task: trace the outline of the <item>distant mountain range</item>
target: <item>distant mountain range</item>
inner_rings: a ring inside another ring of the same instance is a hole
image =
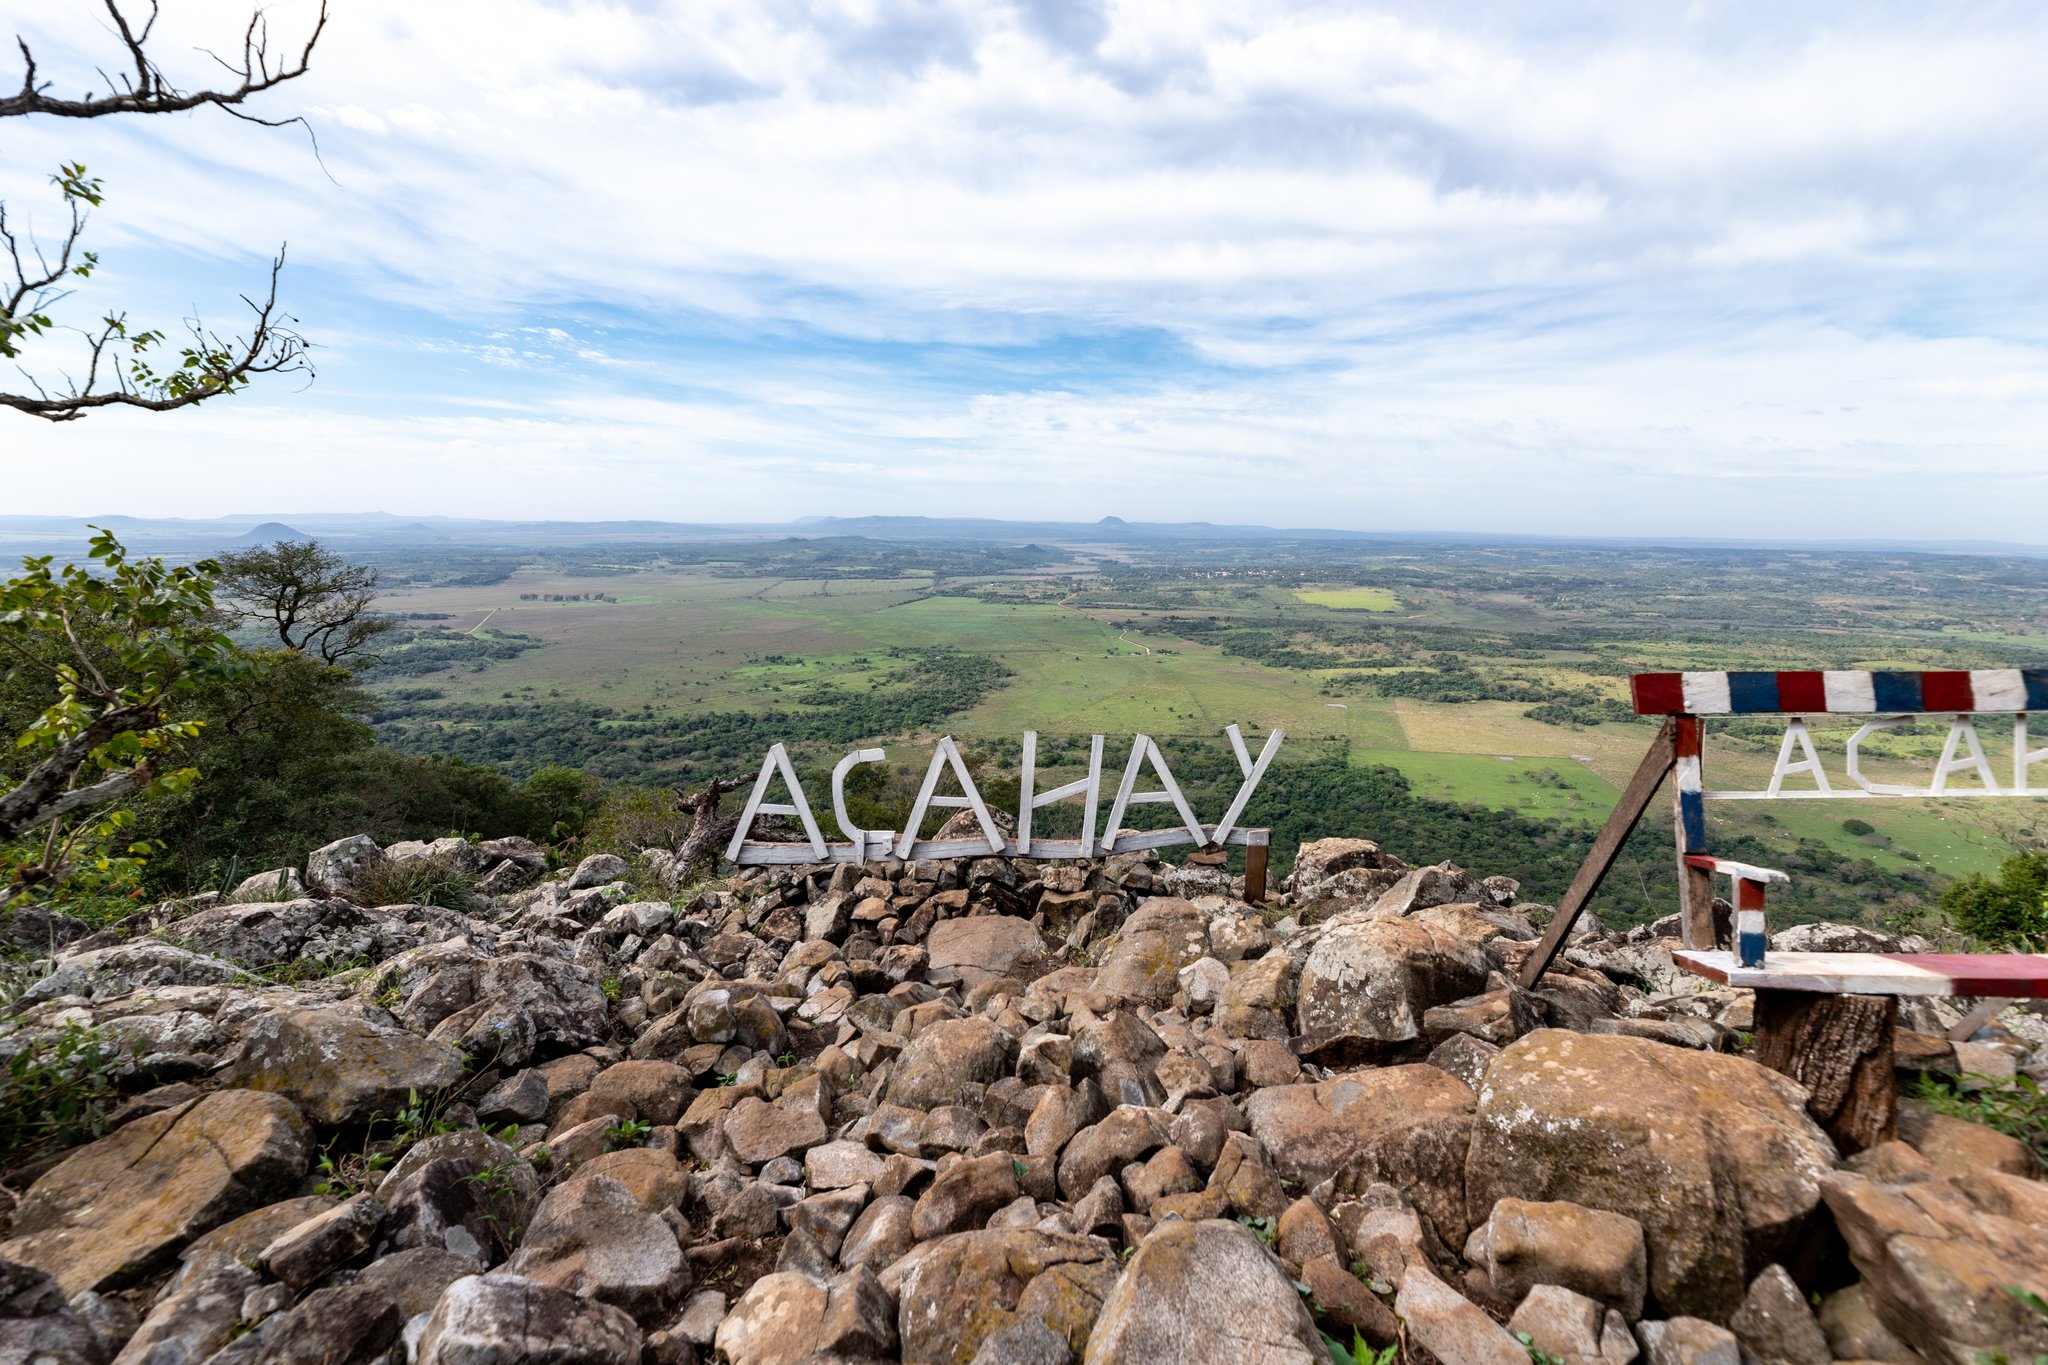
[[[67,552],[81,547],[93,524],[113,530],[134,550],[195,554],[307,535],[350,548],[398,549],[431,545],[472,549],[511,549],[584,544],[643,544],[851,537],[898,543],[1116,545],[1255,543],[1262,541],[1710,548],[1784,548],[2048,556],[2048,546],[1988,541],[1868,539],[1818,542],[1753,539],[1664,537],[1580,537],[1448,531],[1367,531],[1186,522],[1140,522],[1109,515],[1095,522],[1011,521],[997,519],[908,516],[821,517],[778,523],[705,524],[644,520],[589,521],[519,521],[378,513],[262,513],[203,518],[154,518],[115,514],[95,516],[0,515],[0,554]]]

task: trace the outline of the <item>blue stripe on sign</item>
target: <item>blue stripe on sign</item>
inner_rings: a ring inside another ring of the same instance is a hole
[[[2048,711],[2048,669],[2024,669],[2022,673],[2026,706],[2029,711]]]
[[[1770,713],[1778,710],[1778,684],[1776,672],[1729,672],[1727,675],[1731,709],[1734,713]]]
[[[1872,674],[1875,705],[1877,712],[1916,713],[1923,710],[1921,675],[1916,672],[1895,672],[1879,671]]]
[[[1685,840],[1686,851],[1690,853],[1703,853],[1706,846],[1704,827],[1704,800],[1699,792],[1681,791],[1679,795],[1679,809]]]
[[[1765,959],[1766,943],[1765,935],[1758,933],[1745,933],[1738,936],[1738,949],[1740,965],[1746,968],[1762,967]]]

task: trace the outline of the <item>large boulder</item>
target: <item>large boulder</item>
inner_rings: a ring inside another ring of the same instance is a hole
[[[991,1020],[975,1017],[936,1022],[921,1030],[895,1061],[886,1096],[890,1103],[917,1109],[929,1109],[945,1105],[962,1104],[978,1107],[982,1089],[1007,1074],[1013,1040]]]
[[[250,1028],[240,1055],[228,1070],[227,1083],[287,1096],[312,1120],[327,1125],[368,1121],[373,1115],[394,1115],[415,1094],[431,1093],[461,1080],[465,1060],[456,1048],[334,1010],[304,1009],[268,1015]]]
[[[347,895],[364,875],[384,862],[382,850],[369,835],[358,834],[328,844],[308,855],[306,880],[316,888],[334,895]]]
[[[1562,1200],[1635,1218],[1645,1232],[1650,1290],[1664,1311],[1724,1320],[1741,1302],[1752,1272],[1801,1250],[1813,1229],[1822,1180],[1836,1164],[1835,1147],[1805,1112],[1805,1091],[1790,1079],[1744,1059],[1614,1035],[1582,1035],[1546,1028],[1520,1039],[1496,1057],[1481,1088],[1466,1174],[1467,1207],[1472,1223],[1483,1221],[1500,1199]]]
[[[673,1229],[658,1214],[649,1211],[623,1183],[605,1175],[580,1177],[552,1191],[542,1203],[507,1266],[509,1272],[615,1305],[642,1319],[675,1305],[691,1280]]]
[[[1927,1359],[1945,1365],[1972,1365],[1997,1353],[2013,1360],[2029,1360],[2048,1353],[2048,1320],[2019,1300],[2013,1289],[2048,1298],[2048,1185],[1988,1169],[1952,1179],[1890,1185],[1846,1170],[1828,1175],[1820,1185],[1881,1324]]]
[[[1459,931],[1461,926],[1427,916],[1401,916],[1350,910],[1330,920],[1302,964],[1298,989],[1298,1026],[1310,1049],[1376,1055],[1422,1038],[1421,1017],[1430,1008],[1479,993],[1497,961],[1480,945]]]
[[[71,1155],[35,1183],[22,1198],[13,1223],[13,1236],[0,1246],[0,1256],[48,1270],[68,1295],[127,1287],[166,1266],[189,1241],[217,1225],[282,1195],[304,1178],[308,1157],[306,1125],[298,1110],[283,1097],[244,1090],[227,1090],[133,1121],[115,1133]]]
[[[525,1064],[541,1049],[561,1051],[592,1045],[607,1036],[609,1009],[594,972],[565,960],[521,951],[493,957],[467,938],[454,938],[407,952],[382,964],[361,987],[358,999],[387,1001],[396,994],[390,1010],[406,1027],[468,1049],[482,1061],[510,1068]]]
[[[1465,1167],[1473,1130],[1475,1095],[1466,1085],[1436,1066],[1415,1064],[1349,1073],[1321,1083],[1269,1087],[1251,1093],[1243,1105],[1253,1133],[1268,1152],[1277,1171],[1305,1191],[1334,1178],[1340,1194],[1360,1192],[1379,1181],[1403,1188],[1449,1246],[1462,1245],[1467,1227]]]
[[[520,1276],[498,1274],[460,1278],[447,1288],[421,1332],[415,1356],[418,1365],[620,1365],[639,1365],[643,1339],[638,1326],[621,1310]]]
[[[903,1365],[968,1365],[985,1339],[1020,1321],[1038,1319],[1065,1341],[1077,1356],[1084,1350],[1103,1303],[1118,1275],[1117,1263],[1106,1243],[1091,1238],[1020,1229],[966,1232],[923,1243],[889,1270],[898,1287],[898,1325]]]
[[[1145,1239],[1105,1301],[1088,1343],[1084,1365],[1180,1365],[1192,1361],[1226,1361],[1244,1365],[1326,1365],[1328,1353],[1286,1270],[1249,1229],[1237,1222],[1211,1221],[1163,1223]]]
[[[93,1000],[114,1000],[146,988],[209,985],[231,982],[254,986],[258,981],[234,962],[150,939],[76,953],[60,960],[52,972],[25,989],[17,1000],[22,1008],[64,997],[80,996]]]
[[[1097,990],[1160,1007],[1171,1002],[1179,987],[1179,971],[1209,954],[1208,915],[1188,901],[1171,897],[1156,897],[1143,901],[1122,926],[1096,974]]]
[[[1044,949],[1038,930],[1026,919],[1004,915],[980,915],[943,921],[933,926],[926,940],[929,969],[958,969],[963,983],[970,988],[987,981],[1007,976],[1043,955]]]
[[[349,963],[376,961],[409,945],[392,932],[393,925],[344,900],[304,898],[287,901],[219,904],[176,921],[165,933],[175,935],[180,946],[256,969],[290,962],[322,965],[333,971]]]

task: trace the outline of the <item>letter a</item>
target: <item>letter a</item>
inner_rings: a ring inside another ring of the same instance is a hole
[[[729,862],[739,863],[744,844],[756,818],[763,814],[795,815],[799,817],[815,857],[821,861],[827,858],[826,845],[783,746],[777,742],[767,753],[726,855]],[[791,795],[793,804],[764,803],[769,782],[779,773]]]

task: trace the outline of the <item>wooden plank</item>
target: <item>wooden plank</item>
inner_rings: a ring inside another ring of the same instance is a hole
[[[1264,844],[1250,846],[1247,851],[1244,900],[1255,907],[1262,905],[1267,894],[1268,850]]]
[[[1532,989],[1562,949],[1573,924],[1588,901],[1595,894],[1618,853],[1648,807],[1656,791],[1673,767],[1676,721],[1665,722],[1598,835],[1573,882],[1559,903],[1542,940],[1523,968],[1519,984],[1525,989]]]
[[[749,841],[729,860],[744,866],[855,862],[862,861],[854,844],[827,844],[824,857],[815,856],[809,844]],[[992,856],[984,838],[942,841],[930,840],[916,842],[909,851],[910,860],[936,860]],[[1177,828],[1128,834],[1118,842],[1117,852],[1185,846],[1202,846],[1212,841],[1193,839],[1184,828]],[[1080,840],[1070,839],[1057,840],[1034,838],[1030,854],[1021,854],[1007,841],[998,855],[1046,860],[1066,860],[1097,856],[1083,852]],[[1262,848],[1270,845],[1270,829],[1238,829],[1231,832],[1221,843],[1233,847]]]
[[[1687,855],[1706,855],[1703,791],[1704,726],[1698,715],[1685,715],[1672,718],[1674,750],[1674,836],[1677,850],[1682,939],[1689,949],[1712,949],[1716,944],[1710,873],[1686,862]]]
[[[1707,855],[1687,854],[1684,859],[1689,866],[1706,870],[1714,874],[1727,875],[1740,880],[1749,880],[1764,883],[1790,883],[1789,875],[1781,871],[1764,868],[1732,860],[1718,858]]]
[[[1808,1091],[1807,1112],[1826,1130],[1844,1157],[1896,1137],[1896,1095],[1893,1060],[1893,1041],[1898,1015],[1897,996],[1861,994],[1822,995],[1790,990],[1759,989],[1754,1002],[1754,1033],[1748,1057],[1799,1082]]]
[[[1996,954],[1900,954],[1771,952],[1762,968],[1744,969],[1733,952],[1684,950],[1673,954],[1675,964],[1696,974],[1733,987],[1830,993],[1932,996],[2001,996],[2017,999],[2048,999],[2048,955]]]
[[[1946,1031],[1945,1037],[1949,1042],[1967,1041],[2015,1002],[2007,997],[1991,997],[1981,1001],[1955,1025]]]

